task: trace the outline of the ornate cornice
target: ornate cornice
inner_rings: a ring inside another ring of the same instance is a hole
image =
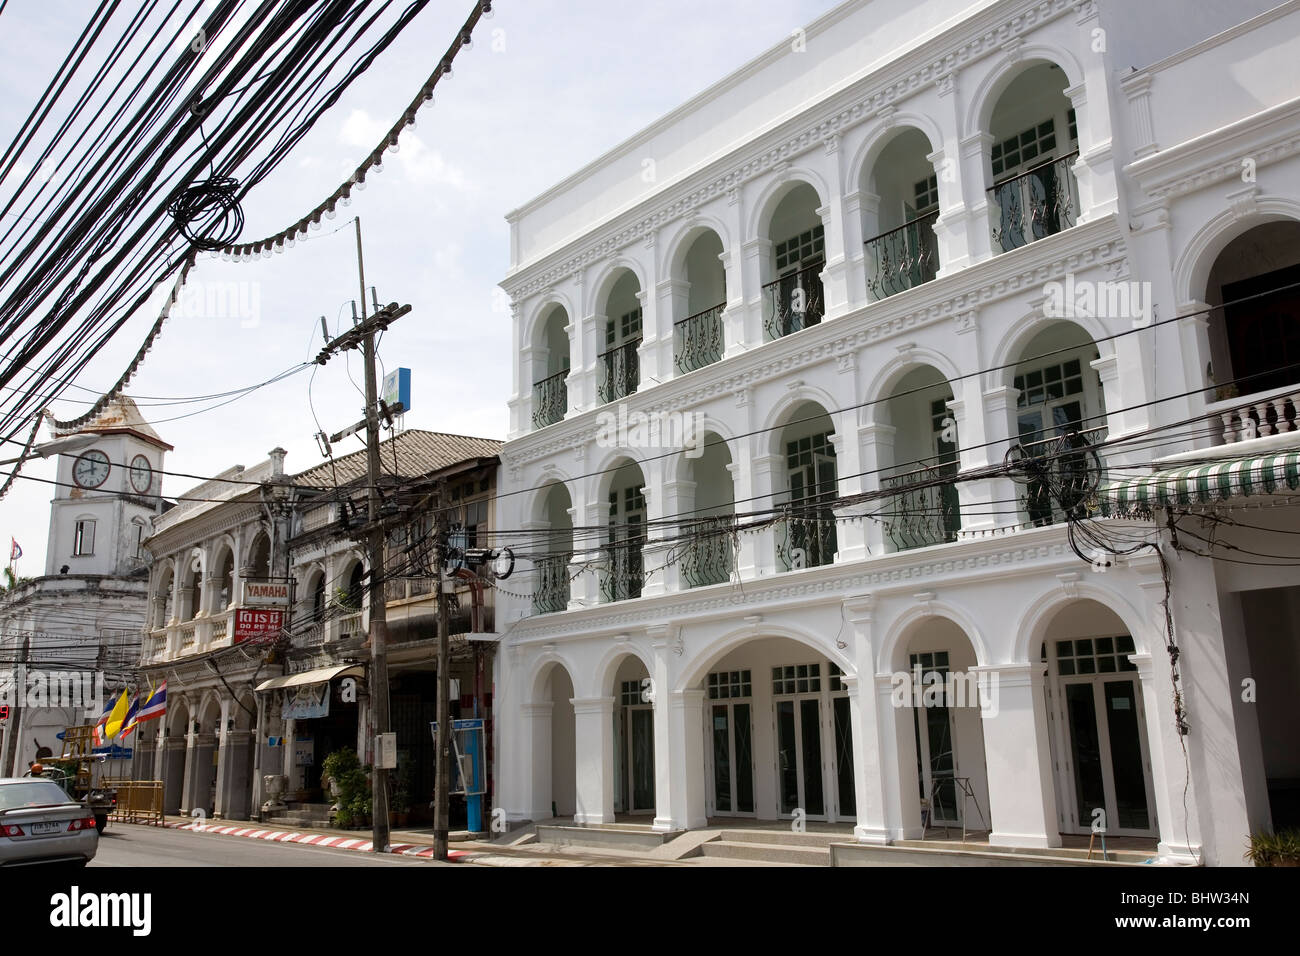
[[[650,198],[610,223],[517,270],[500,283],[512,300],[520,300],[544,291],[697,210],[706,203],[733,190],[858,125],[896,109],[895,104],[944,80],[966,65],[992,54],[1004,55],[1006,45],[1079,7],[1078,0],[1037,0],[1017,4],[1007,3],[975,16],[874,74],[826,97],[821,103],[704,169],[674,191],[673,199]],[[809,122],[807,115],[820,113],[822,117]],[[880,73],[892,74],[892,79],[882,79]]]

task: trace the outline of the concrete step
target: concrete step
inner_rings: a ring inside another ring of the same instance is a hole
[[[619,849],[651,849],[659,847],[677,837],[682,831],[656,831],[647,826],[628,824],[603,824],[599,826],[538,825],[536,843],[559,846],[583,846]]]
[[[767,844],[749,841],[714,840],[702,843],[699,848],[700,854],[705,857],[748,861],[752,864],[796,864],[810,866],[826,866],[830,864],[830,853],[827,847],[793,845],[786,843],[775,843]]]
[[[830,866],[892,867],[907,866],[1038,867],[1049,866],[1121,867],[1144,866],[1138,861],[1104,862],[1094,856],[1094,860],[1072,856],[1054,856],[1046,854],[1013,852],[1002,848],[956,849],[949,846],[944,847],[905,845],[880,846],[854,843],[835,843],[829,847]],[[906,841],[911,845],[920,841]]]
[[[931,849],[944,849],[958,851],[974,850],[1019,855],[1088,860],[1088,850],[1084,848],[1053,847],[1049,848],[1029,847],[989,847],[983,844],[965,845],[955,844],[949,841],[934,841],[898,840],[891,845],[901,847]],[[1100,843],[1093,849],[1092,862],[1117,862],[1141,864],[1158,854],[1154,849],[1123,849],[1107,848],[1106,859],[1102,860]]]
[[[718,839],[731,843],[755,843],[767,845],[783,845],[824,849],[835,843],[845,842],[851,839],[850,835],[844,833],[798,832],[791,830],[776,830],[739,828],[722,830]]]

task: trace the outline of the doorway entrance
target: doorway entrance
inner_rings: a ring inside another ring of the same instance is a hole
[[[645,699],[646,691],[641,680],[628,680],[620,683],[620,705],[615,712],[615,811],[629,813],[655,813],[654,734],[653,705]]]
[[[734,816],[755,816],[752,711],[752,686],[751,671],[747,669],[708,674],[707,687],[711,766],[708,778],[710,791],[708,797],[711,814]]]
[[[1089,833],[1097,823],[1114,835],[1152,836],[1157,833],[1143,701],[1135,667],[1127,657],[1135,651],[1131,635],[1049,640],[1042,651],[1050,659],[1048,698],[1056,719],[1056,752],[1067,757],[1057,761],[1062,833]]]

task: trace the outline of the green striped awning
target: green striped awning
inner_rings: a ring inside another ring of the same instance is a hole
[[[1103,515],[1148,514],[1152,509],[1211,503],[1228,499],[1296,490],[1300,485],[1300,450],[1272,455],[1227,460],[1218,459],[1176,469],[1163,470],[1149,475],[1121,479],[1104,485],[1100,492]]]

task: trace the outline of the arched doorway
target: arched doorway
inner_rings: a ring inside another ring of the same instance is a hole
[[[917,621],[908,631],[900,660],[896,660],[893,688],[895,706],[901,708],[911,726],[911,744],[899,757],[910,765],[899,769],[904,781],[915,775],[923,825],[963,827],[967,832],[991,830],[988,780],[978,678],[974,669],[978,662],[974,646],[964,630],[949,618],[936,616]]]
[[[613,685],[614,706],[613,751],[612,756],[614,813],[638,814],[654,814],[656,809],[654,718],[655,699],[644,662],[633,654],[622,659],[614,674]]]
[[[1066,605],[1052,617],[1039,650],[1043,671],[1055,778],[1058,819],[1062,833],[1091,833],[1095,825],[1104,826],[1106,834],[1155,837],[1157,828],[1144,699],[1136,666],[1128,658],[1135,651],[1134,640],[1119,617],[1097,601],[1083,600]]]
[[[771,258],[762,262],[763,298],[765,340],[774,340],[819,323],[825,313],[825,298],[821,274],[825,264],[824,225],[818,211],[823,205],[816,189],[808,183],[796,182],[791,184],[774,206],[759,236],[770,242]]]
[[[706,813],[711,817],[752,817],[762,820],[787,819],[838,822],[856,819],[852,729],[848,694],[840,667],[810,645],[788,637],[759,637],[732,648],[707,667],[703,677],[705,742],[704,759]]]
[[[576,817],[577,812],[576,783],[577,776],[575,711],[572,701],[574,694],[572,679],[565,667],[558,663],[549,663],[538,676],[532,708],[533,721],[533,815],[535,819]]]

